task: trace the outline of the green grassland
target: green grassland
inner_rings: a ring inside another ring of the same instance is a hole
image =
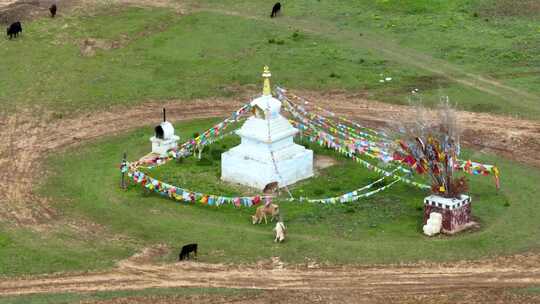
[[[29,25],[26,36],[40,29],[41,36],[32,39],[26,38],[15,42],[1,41],[7,45],[1,64],[7,67],[6,74],[2,73],[2,98],[10,102],[19,104],[38,100],[48,106],[70,109],[88,107],[92,109],[108,104],[132,104],[150,99],[190,98],[229,95],[228,87],[257,83],[263,64],[271,65],[277,81],[284,84],[302,83],[304,88],[354,88],[359,78],[364,83],[372,83],[372,89],[378,87],[378,74],[390,69],[393,75],[414,78],[418,71],[401,69],[367,52],[350,49],[341,50],[338,43],[329,41],[316,35],[294,35],[295,31],[287,29],[275,37],[273,25],[260,21],[246,20],[214,13],[200,13],[179,18],[167,10],[134,8],[128,9],[119,9],[111,16],[103,15],[88,18],[74,17],[65,21],[74,28],[67,34],[60,34],[63,24],[47,20],[41,20]],[[81,57],[76,42],[87,37],[114,40],[124,33],[137,32],[138,26],[143,28],[162,21],[167,27],[164,31],[150,28],[145,31],[158,31],[131,42],[124,48],[100,52],[94,57]],[[8,64],[8,60],[18,56],[26,58],[23,62]],[[110,24],[116,31],[104,31],[103,24]],[[332,67],[336,77],[330,77],[331,71],[320,71]],[[60,45],[50,42],[58,39],[67,41]],[[273,37],[278,43],[268,43]],[[216,31],[217,27],[226,31]]]
[[[258,82],[262,64],[270,64],[276,82],[290,88],[317,90],[337,89],[367,92],[371,98],[394,103],[404,103],[412,88],[421,88],[426,105],[435,104],[441,95],[447,95],[463,109],[520,115],[529,118],[540,118],[540,95],[538,83],[538,38],[540,26],[537,16],[498,16],[489,3],[503,0],[415,1],[296,1],[284,4],[283,15],[276,19],[267,18],[266,1],[186,1],[188,14],[180,15],[167,8],[143,8],[112,6],[99,6],[89,12],[78,12],[59,19],[44,18],[25,24],[25,32],[21,39],[11,41],[0,39],[0,102],[11,105],[42,104],[60,111],[94,109],[117,104],[136,104],[146,100],[185,99],[214,96],[234,96],[238,90]],[[81,56],[80,47],[85,38],[99,39],[109,46],[116,42],[118,47],[98,51],[94,57]],[[477,80],[478,75],[497,81],[503,87]],[[379,83],[382,75],[394,78],[391,82]]]
[[[408,86],[428,86],[420,88],[427,92],[427,102],[440,94],[447,94],[460,102],[463,108],[478,111],[520,113],[516,108],[534,109],[535,113],[526,117],[540,118],[538,110],[540,105],[538,79],[540,72],[538,62],[539,55],[538,38],[540,34],[540,12],[536,5],[534,10],[531,1],[492,0],[424,1],[420,0],[334,1],[306,1],[290,2],[284,5],[282,19],[279,23],[316,32],[329,38],[339,41],[341,45],[370,51],[386,60],[394,61],[401,66],[418,68],[424,72],[430,72],[428,78],[413,80]],[[213,8],[218,7],[222,10],[239,12],[243,15],[265,18],[264,0],[247,2],[228,0],[222,1],[206,0],[207,6]],[[377,98],[387,101],[404,100],[397,92],[402,92],[408,79],[400,79],[402,88],[376,93]],[[486,78],[502,86],[494,86],[477,79]],[[481,86],[481,93],[470,88]],[[462,80],[470,84],[464,86]]]
[[[475,153],[469,154],[473,159],[497,164],[503,172],[503,186],[499,192],[495,191],[492,178],[486,177],[470,177],[474,214],[481,225],[481,230],[452,237],[443,236],[428,238],[421,234],[422,202],[425,193],[409,186],[398,184],[384,192],[355,203],[327,206],[316,204],[281,201],[280,205],[290,232],[284,244],[273,244],[272,225],[252,225],[250,219],[253,209],[236,209],[230,206],[210,207],[175,202],[146,192],[136,185],[124,192],[119,187],[118,161],[123,151],[127,149],[130,160],[142,155],[149,150],[148,136],[152,133],[151,128],[144,128],[129,134],[101,140],[60,155],[52,155],[47,163],[50,176],[41,189],[41,194],[49,198],[63,218],[94,222],[102,228],[98,232],[86,233],[78,232],[67,226],[42,233],[5,229],[0,240],[0,274],[9,275],[58,271],[88,270],[112,267],[116,261],[126,258],[142,247],[164,242],[174,249],[163,261],[173,261],[180,245],[189,242],[198,242],[200,247],[199,262],[251,262],[276,256],[289,263],[301,263],[308,257],[324,263],[387,263],[424,260],[436,261],[483,257],[538,249],[540,244],[535,232],[540,228],[539,214],[536,209],[535,188],[529,181],[540,179],[540,171],[490,155]],[[219,162],[214,151],[223,150],[234,144],[237,139],[230,137],[214,144],[204,155],[202,163],[190,158],[181,163],[171,162],[153,173],[167,181],[189,186],[198,191],[224,191],[234,195],[239,188],[218,182]],[[375,175],[341,157],[337,157],[338,164],[320,171],[315,178],[292,188],[294,194],[319,197],[343,193],[373,181]],[[188,136],[209,126],[215,121],[202,120],[175,125],[183,137]],[[328,153],[317,148],[316,153]]]

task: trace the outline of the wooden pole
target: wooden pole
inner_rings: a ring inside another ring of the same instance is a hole
[[[125,177],[127,162],[127,153],[125,152],[124,151],[123,158],[121,165],[121,188],[125,190],[127,188],[126,183]]]
[[[163,108],[163,122],[167,121],[166,120],[166,110],[167,109]]]

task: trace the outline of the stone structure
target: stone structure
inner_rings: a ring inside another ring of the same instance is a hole
[[[436,212],[442,214],[442,232],[450,234],[456,233],[469,227],[473,224],[471,214],[471,200],[469,196],[461,195],[461,199],[451,198],[446,198],[435,195],[430,195],[424,199],[424,225],[426,224],[432,212]]]
[[[263,94],[251,102],[253,116],[249,117],[241,128],[235,132],[241,137],[241,144],[222,154],[222,170],[221,176],[222,180],[241,184],[262,190],[268,183],[277,182],[282,187],[313,176],[313,151],[306,149],[302,146],[294,143],[293,138],[298,132],[280,112],[281,102],[272,96],[270,86],[270,72],[266,66],[263,74],[264,82]]]
[[[166,121],[166,113],[164,108],[163,111],[163,122],[159,125],[155,127],[155,132],[154,136],[149,139],[152,143],[152,152],[158,154],[162,156],[166,156],[168,151],[173,148],[177,148],[177,144],[180,137],[175,135],[175,131],[173,126],[170,122]]]

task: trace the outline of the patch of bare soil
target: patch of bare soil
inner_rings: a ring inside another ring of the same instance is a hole
[[[183,1],[165,0],[114,0],[117,4],[133,6],[154,7],[166,7],[175,9],[177,13],[185,14],[187,8],[183,5]]]
[[[65,12],[70,11],[75,6],[79,5],[81,0],[0,0],[0,24],[9,24],[18,21],[27,21],[42,17],[50,16],[48,9],[53,3],[57,4],[59,8],[57,15],[57,17],[63,16]]]
[[[45,12],[45,9],[40,6],[40,1],[36,0],[32,1],[22,1],[0,0],[0,24],[8,25],[16,21],[26,20],[34,18],[40,14],[41,12]]]
[[[318,170],[324,169],[335,165],[336,163],[337,165],[337,160],[334,158],[329,156],[323,155],[315,155],[314,158],[314,167]]]
[[[120,42],[116,41],[107,41],[102,39],[86,38],[80,44],[80,51],[82,56],[89,57],[96,55],[96,50],[104,50],[115,49],[120,47]]]
[[[101,50],[106,50],[117,49],[125,47],[130,43],[136,40],[158,33],[165,31],[169,27],[170,23],[159,23],[145,29],[145,30],[130,36],[126,34],[122,34],[118,39],[112,40],[101,39],[93,38],[86,38],[80,41],[79,44],[81,55],[87,57],[91,57],[96,55],[96,51]]]
[[[480,4],[478,8],[479,10],[477,14],[482,17],[516,17],[514,16],[523,17],[532,17],[540,15],[540,3],[536,0],[494,0],[496,1],[485,2]]]
[[[10,24],[16,21],[26,21],[50,15],[48,9],[54,2],[58,5],[57,19],[70,14],[74,11],[84,11],[88,12],[88,9],[92,9],[101,5],[137,6],[142,7],[167,7],[172,9],[179,14],[186,14],[187,9],[182,1],[166,0],[0,0],[0,24]]]

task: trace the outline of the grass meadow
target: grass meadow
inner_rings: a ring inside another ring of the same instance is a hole
[[[540,19],[538,10],[509,0],[296,1],[284,4],[282,17],[270,19],[266,0],[185,1],[185,15],[168,8],[101,5],[87,11],[80,10],[55,19],[41,18],[25,23],[23,36],[15,40],[0,39],[0,101],[2,110],[12,111],[18,107],[41,106],[59,113],[90,112],[116,105],[132,106],[151,100],[185,100],[208,97],[234,97],[259,85],[262,65],[270,65],[274,82],[288,88],[320,91],[339,90],[364,93],[369,98],[391,103],[405,103],[412,88],[419,88],[427,105],[435,104],[445,94],[462,109],[518,116],[531,119],[540,119],[539,52]],[[173,261],[179,245],[196,240],[200,247],[200,261],[244,263],[276,256],[289,263],[302,263],[307,257],[323,263],[391,263],[423,260],[442,261],[510,254],[539,249],[540,217],[537,194],[540,169],[471,150],[464,153],[475,160],[498,165],[502,173],[502,190],[496,192],[491,178],[470,177],[474,212],[481,230],[452,237],[440,236],[429,239],[420,234],[423,192],[401,185],[357,203],[329,206],[292,202],[280,202],[291,234],[285,244],[274,245],[270,225],[252,225],[249,220],[253,210],[185,205],[145,193],[135,186],[126,191],[119,189],[118,163],[124,150],[132,160],[148,152],[151,128],[145,127],[126,134],[98,140],[48,157],[39,192],[50,200],[58,214],[55,224],[40,230],[10,226],[0,220],[0,275],[10,276],[65,271],[81,271],[109,268],[144,247],[164,243],[174,249],[163,261]],[[218,181],[219,160],[211,153],[234,144],[234,137],[207,150],[203,166],[193,159],[159,170],[163,177],[200,190],[243,191],[227,184],[205,185],[205,180]],[[292,190],[314,196],[324,196],[343,192],[366,184],[375,176],[338,156],[338,164],[323,171],[315,178]],[[184,139],[212,124],[210,119],[175,125]],[[92,56],[83,56],[81,49],[86,38],[96,39],[101,45]],[[378,82],[383,77],[393,77],[391,82]]]

